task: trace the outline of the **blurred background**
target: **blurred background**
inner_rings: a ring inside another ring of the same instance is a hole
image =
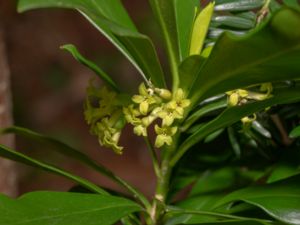
[[[13,103],[14,124],[29,128],[35,131],[55,137],[89,154],[96,160],[104,164],[120,176],[136,186],[143,192],[150,196],[153,191],[155,184],[150,158],[142,140],[135,137],[125,130],[122,137],[122,142],[125,147],[124,155],[120,156],[107,149],[101,148],[98,143],[96,137],[90,135],[88,127],[83,119],[83,105],[87,83],[94,74],[78,63],[67,53],[59,49],[61,45],[71,43],[77,46],[83,55],[95,61],[109,74],[122,83],[129,89],[134,90],[140,82],[140,78],[137,72],[121,54],[116,51],[112,45],[77,12],[68,10],[48,9],[32,11],[20,14],[16,13],[16,1],[0,0],[0,25],[4,39],[6,56],[10,72]],[[103,186],[119,190],[114,184],[100,175],[75,162],[54,153],[50,147],[16,137],[16,149],[48,162],[58,162],[59,166],[91,180]],[[74,184],[63,178],[48,174],[44,172],[21,165],[17,165],[17,184],[18,194],[35,190],[54,190],[65,191],[71,188]],[[124,4],[142,32],[149,34],[154,40],[157,46],[161,49],[156,37],[158,33],[151,17],[149,6],[146,1],[134,0],[125,0]]]

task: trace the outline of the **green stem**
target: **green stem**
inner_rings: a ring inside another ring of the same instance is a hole
[[[170,146],[163,149],[162,160],[158,178],[157,176],[157,181],[156,190],[151,210],[149,213],[151,217],[152,221],[151,221],[150,225],[160,225],[162,221],[161,221],[166,211],[166,200],[168,195],[170,179],[173,167],[170,164],[170,160],[172,157],[174,153],[177,146],[177,145],[179,134],[176,134],[173,138],[173,144]]]
[[[170,153],[168,153],[164,159],[163,159],[161,167],[160,174],[157,180],[157,185],[152,207],[150,214],[153,222],[152,225],[159,225],[162,217],[164,215],[165,211],[165,204],[169,188],[169,184],[171,172],[172,170],[170,166],[169,165]]]
[[[160,172],[159,163],[157,155],[153,146],[148,137],[145,137],[144,139],[146,143],[147,147],[150,152],[152,160],[154,171],[157,177],[159,176]]]

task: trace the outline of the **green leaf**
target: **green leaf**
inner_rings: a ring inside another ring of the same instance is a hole
[[[290,163],[285,162],[277,164],[273,170],[272,168],[272,172],[271,174],[268,178],[267,183],[272,183],[276,181],[282,180],[295,175],[300,174],[300,170],[299,165],[294,165],[293,163],[289,162]]]
[[[152,43],[148,37],[139,33],[124,8],[120,0],[112,0],[108,1],[104,0],[95,1],[83,0],[19,0],[18,5],[18,10],[21,12],[32,9],[52,7],[74,9],[78,10],[109,40],[122,52],[137,69],[141,73],[145,80],[151,78],[152,83],[159,87],[163,87],[165,86],[163,73],[155,50]],[[129,44],[123,42],[128,39]],[[152,57],[152,60],[148,62],[148,58]]]
[[[192,55],[194,56],[190,56],[183,61],[179,66],[179,72],[180,86],[187,94],[187,92],[192,84],[193,80],[194,82],[195,77],[199,72],[205,61],[205,58],[202,57],[198,55]]]
[[[189,54],[190,43],[192,30],[196,14],[196,10],[200,8],[200,2],[197,0],[174,0],[175,13],[178,37],[179,51],[180,55],[180,59],[181,61],[185,59]]]
[[[224,190],[227,188],[232,187],[236,180],[235,168],[222,168],[222,169],[215,171],[207,171],[202,175],[200,179],[199,178],[193,187],[193,188],[190,194],[192,196],[194,196],[200,194],[215,192]]]
[[[204,42],[209,26],[214,9],[214,4],[215,3],[211,2],[198,14],[195,20],[192,33],[190,51],[190,55],[195,55],[200,54],[203,47]]]
[[[27,138],[44,143],[50,144],[55,147],[52,150],[71,158],[75,159],[83,163],[96,171],[101,173],[123,187],[131,193],[141,201],[145,206],[149,205],[147,199],[138,191],[125,181],[116,175],[111,171],[100,163],[95,161],[81,151],[77,150],[70,146],[60,141],[48,136],[41,134],[35,132],[26,128],[14,126],[2,130],[1,133],[5,134],[12,133]]]
[[[234,224],[254,225],[265,224],[274,224],[269,221],[260,219],[232,215],[211,210],[214,204],[221,196],[215,195],[207,195],[191,198],[179,203],[176,207],[169,207],[168,212],[166,216],[170,218],[166,223],[166,225],[193,224],[229,224],[227,225]]]
[[[210,103],[202,107],[198,110],[196,112],[192,113],[192,115],[188,117],[186,121],[185,121],[183,125],[183,129],[184,131],[186,130],[194,123],[199,119],[206,114],[215,110],[221,109],[227,107],[227,100],[226,98],[215,102]]]
[[[241,148],[237,138],[236,135],[234,128],[230,126],[229,128],[228,126],[228,138],[232,147],[233,150],[235,154],[239,159],[241,155]]]
[[[53,192],[32,192],[22,196],[17,199],[11,199],[3,195],[0,195],[0,225],[14,225],[18,224],[31,225],[54,225],[102,225],[110,225],[114,224],[123,217],[133,212],[140,211],[141,209],[137,204],[126,199],[117,197],[92,194],[66,193]]]
[[[255,187],[251,187],[236,191],[226,196],[222,199],[217,202],[215,206],[216,207],[232,202],[239,201],[243,201],[256,206],[260,208],[276,219],[285,223],[299,225],[300,223],[300,207],[299,203],[300,199],[300,191],[299,187],[300,181],[300,175],[298,175],[293,177],[270,184]]]
[[[191,191],[189,196],[192,197],[199,195],[210,194],[222,195],[226,193],[230,190],[234,190],[249,185],[262,176],[262,172],[258,171],[246,171],[238,167],[225,167],[215,170],[209,170],[205,171],[199,179],[195,183]]]
[[[217,138],[223,133],[224,129],[223,127],[222,129],[220,129],[216,131],[215,131],[207,136],[204,140],[204,143],[208,143],[211,142]]]
[[[71,180],[96,193],[107,195],[108,195],[108,193],[96,185],[85,179],[72,174],[63,170],[59,168],[42,162],[29,157],[19,152],[14,151],[6,146],[0,145],[0,156],[8,159],[28,165],[48,172],[62,176]]]
[[[291,7],[300,11],[300,5],[298,0],[283,0],[283,3],[290,7]]]
[[[262,0],[241,0],[237,1],[226,1],[222,4],[219,4],[215,6],[215,11],[242,11],[255,9],[261,7],[264,3],[266,1]]]
[[[219,25],[222,25],[229,26],[233,28],[244,29],[250,29],[254,27],[255,25],[255,20],[250,20],[242,17],[236,16],[214,16],[211,20]]]
[[[232,124],[238,121],[242,118],[264,109],[273,105],[280,104],[285,104],[300,101],[300,91],[299,87],[292,88],[282,89],[275,91],[274,89],[273,97],[265,100],[247,104],[242,106],[232,107],[227,109],[216,118],[203,126],[202,126],[194,133],[185,140],[179,147],[177,152],[171,161],[171,164],[175,164],[190,147],[202,140],[208,135],[213,132],[219,129],[230,126]]]
[[[169,60],[170,68],[173,80],[173,88],[176,88],[179,84],[178,70],[179,58],[179,54],[177,34],[176,18],[175,13],[174,0],[149,0],[150,4],[160,26],[164,40]]]
[[[230,90],[256,84],[267,82],[274,82],[282,80],[291,80],[300,78],[300,66],[299,62],[300,58],[300,13],[288,8],[283,8],[277,12],[271,20],[266,25],[261,27],[248,35],[239,38],[230,34],[226,33],[218,40],[205,64],[194,81],[190,91],[190,96],[194,105],[204,99],[224,92]]]
[[[300,137],[300,126],[299,126],[295,128],[290,132],[289,136],[292,138],[296,138]]]
[[[114,89],[114,90],[119,91],[119,90],[116,84],[111,78],[109,75],[108,75],[95,64],[91,61],[82,56],[74,45],[70,44],[65,45],[61,46],[61,50],[62,49],[66,50],[72,54],[75,59],[81,63],[86,66],[98,75],[100,79],[101,79],[107,84]]]

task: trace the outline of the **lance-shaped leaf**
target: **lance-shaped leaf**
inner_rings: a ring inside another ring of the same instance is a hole
[[[141,201],[146,207],[150,204],[145,197],[137,190],[129,184],[100,163],[93,160],[89,156],[78,150],[66,144],[61,141],[45,135],[37,133],[31,130],[22,127],[12,126],[2,130],[1,133],[6,134],[12,133],[20,136],[47,144],[53,146],[52,150],[83,163],[91,168],[107,177],[123,187],[131,193],[135,197]]]
[[[14,225],[18,224],[35,225],[39,224],[48,225],[97,225],[110,225],[114,224],[123,217],[131,213],[136,212],[142,209],[135,203],[126,199],[117,197],[92,194],[87,194],[55,192],[30,192],[16,199],[11,199],[3,195],[0,195],[0,225]]]
[[[209,3],[197,16],[195,20],[192,32],[190,48],[190,55],[195,55],[200,54],[203,46],[204,42],[209,26],[214,9],[214,3]]]
[[[61,46],[61,50],[62,49],[66,50],[71,53],[74,58],[81,63],[86,66],[98,75],[99,78],[101,79],[112,88],[117,91],[118,91],[118,88],[116,84],[109,75],[108,75],[94,63],[83,56],[80,53],[75,46],[71,44],[66,44],[68,45]]]
[[[296,175],[296,176],[283,180],[262,186],[252,187],[236,191],[226,196],[222,199],[216,202],[215,208],[216,207],[232,202],[239,201],[243,201],[256,206],[260,208],[276,219],[285,223],[299,225],[300,223],[300,191],[299,187],[300,181],[300,175]]]
[[[269,225],[274,224],[269,220],[265,220],[252,217],[248,217],[239,216],[213,211],[212,208],[214,204],[221,197],[218,195],[205,195],[203,196],[199,196],[192,198],[187,199],[180,203],[176,205],[178,207],[169,207],[166,217],[170,219],[166,223],[166,225],[197,224],[208,225],[210,224],[231,225],[265,225]]]
[[[97,1],[83,0],[20,0],[18,3],[18,10],[21,12],[31,9],[53,7],[74,9],[78,10],[109,40],[122,52],[144,77],[144,79],[151,79],[152,82],[159,87],[165,86],[163,73],[153,45],[148,37],[139,33],[124,8],[120,0],[109,0],[111,1],[101,0]],[[122,39],[126,38],[129,40],[129,44],[124,43]],[[147,60],[146,56],[154,58],[150,61]]]
[[[5,146],[1,145],[0,146],[0,156],[8,159],[28,165],[54,174],[62,176],[76,182],[77,183],[90,190],[93,192],[101,194],[108,195],[108,193],[96,185],[85,179],[72,174],[63,170],[59,168],[40,161],[34,159],[23,154],[19,152],[17,152]]]
[[[273,82],[281,80],[291,80],[300,78],[300,66],[299,62],[300,58],[300,13],[289,8],[283,8],[275,14],[273,18],[268,23],[248,35],[239,38],[226,33],[220,37],[209,57],[194,81],[190,91],[190,97],[194,104],[204,99],[226,91],[255,84],[266,82]]]
[[[175,13],[178,38],[178,42],[180,58],[181,61],[185,59],[189,54],[190,43],[192,30],[197,10],[201,7],[198,0],[174,0]]]
[[[170,68],[172,74],[173,82],[173,87],[177,87],[179,83],[178,71],[179,55],[177,32],[176,20],[174,4],[174,0],[149,0],[153,11],[160,26],[164,40],[169,60]]]
[[[222,1],[222,3],[217,5],[216,4],[215,11],[239,11],[250,10],[261,7],[264,3],[266,1],[262,0],[241,0],[237,1],[232,0],[228,1]]]
[[[227,127],[238,121],[242,118],[246,116],[250,115],[273,105],[290,103],[300,101],[300,91],[299,87],[294,87],[296,88],[282,89],[273,92],[273,97],[265,100],[247,104],[246,105],[233,107],[227,109],[216,118],[213,120],[202,126],[201,126],[180,145],[178,151],[175,155],[171,161],[171,164],[175,164],[189,148],[205,138],[208,135],[217,130],[222,128]]]

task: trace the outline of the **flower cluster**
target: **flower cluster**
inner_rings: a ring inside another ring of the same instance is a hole
[[[273,87],[271,83],[265,83],[260,86],[259,90],[260,92],[249,91],[244,89],[239,89],[231,91],[225,92],[228,96],[228,104],[230,107],[240,105],[246,104],[249,100],[261,101],[266,99],[272,96],[271,93],[273,89]],[[251,124],[255,119],[256,121],[256,115],[254,114],[250,117],[248,116],[241,119],[242,123],[245,124]]]
[[[84,114],[87,122],[90,126],[90,130],[92,134],[97,136],[99,141],[100,145],[113,149],[117,154],[121,154],[123,147],[118,145],[121,133],[121,129],[124,127],[125,123],[121,107],[117,105],[117,93],[108,90],[105,86],[101,88],[96,88],[91,81],[87,91],[87,96],[85,104],[85,110]]]
[[[190,100],[186,99],[183,90],[179,88],[176,92],[172,94],[169,90],[165,89],[156,88],[151,85],[150,84],[148,88],[143,82],[139,87],[139,94],[132,97],[133,104],[123,108],[124,115],[128,123],[132,124],[134,127],[134,133],[139,136],[147,136],[147,129],[152,123],[158,119],[162,121],[160,127],[156,122],[155,127],[155,131],[157,135],[155,142],[155,147],[159,148],[166,144],[167,145],[172,145],[172,138],[177,131],[178,127],[174,126],[174,121],[178,119],[182,119],[184,115],[184,109],[190,105]]]

